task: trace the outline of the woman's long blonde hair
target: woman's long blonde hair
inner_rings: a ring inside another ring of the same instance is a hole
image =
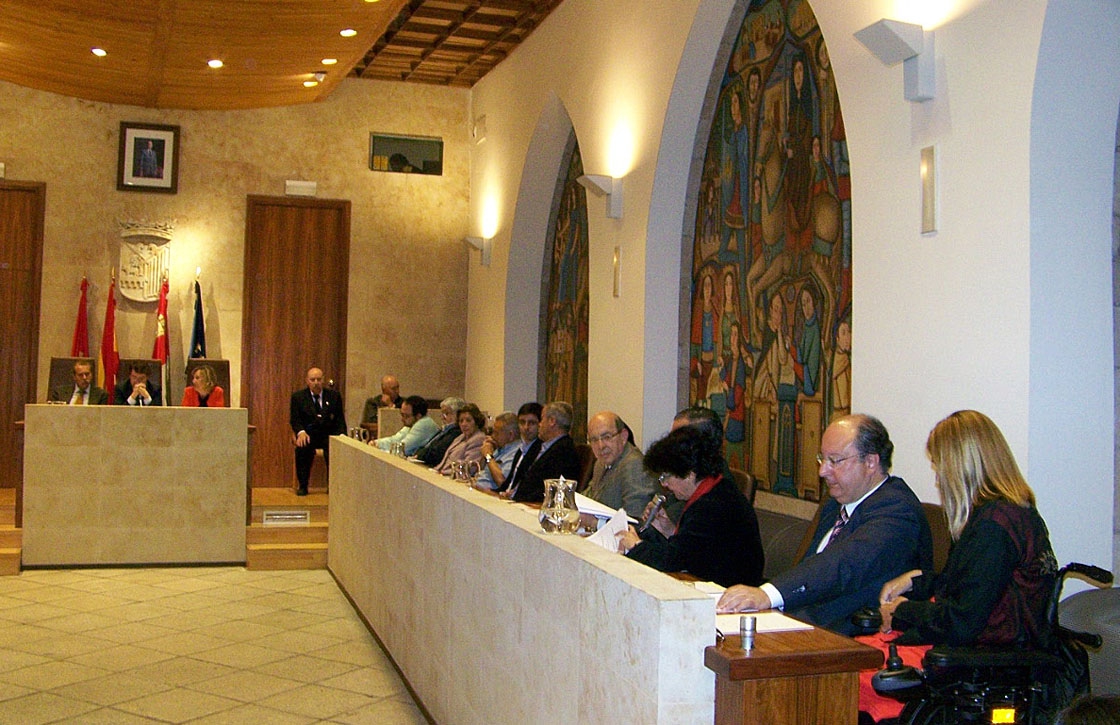
[[[1003,434],[990,418],[975,410],[956,411],[935,425],[928,437],[926,451],[935,472],[937,487],[948,519],[949,529],[953,539],[958,539],[974,508],[984,502],[1002,499],[1022,507],[1035,506],[1035,495],[1022,475]]]

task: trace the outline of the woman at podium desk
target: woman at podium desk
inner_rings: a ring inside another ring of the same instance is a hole
[[[220,408],[225,406],[223,389],[216,385],[216,375],[212,367],[208,365],[201,365],[194,369],[192,377],[192,384],[185,389],[181,405],[185,407],[213,407]]]
[[[641,533],[631,527],[619,537],[619,550],[630,558],[665,572],[686,572],[699,579],[712,581],[725,586],[744,583],[761,583],[764,559],[756,518],[750,510],[750,505],[734,481],[722,477],[722,462],[719,440],[705,434],[692,425],[679,428],[653,444],[645,455],[644,464],[675,497],[686,502],[678,524],[673,524],[663,510],[659,511]]]

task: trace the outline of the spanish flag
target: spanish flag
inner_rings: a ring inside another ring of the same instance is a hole
[[[153,350],[152,357],[161,361],[161,377],[160,384],[164,391],[164,402],[171,398],[167,385],[168,377],[169,345],[167,323],[167,316],[169,285],[169,280],[165,274],[161,285],[157,313],[157,325],[156,338]]]

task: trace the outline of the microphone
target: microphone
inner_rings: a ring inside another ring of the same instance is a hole
[[[643,519],[637,533],[642,533],[649,528],[657,514],[661,510],[667,499],[665,495],[659,494],[652,499],[652,505]]]

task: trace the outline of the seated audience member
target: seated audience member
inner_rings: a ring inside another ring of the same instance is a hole
[[[519,473],[528,470],[539,453],[542,442],[538,436],[541,417],[543,407],[537,402],[529,402],[524,404],[519,408],[517,418],[520,438],[517,452],[514,457],[510,470],[498,487],[499,496],[508,499],[516,492],[516,480]]]
[[[324,375],[321,369],[313,366],[306,371],[306,386],[291,394],[289,424],[292,431],[295,450],[295,466],[297,481],[297,495],[304,496],[308,494],[308,489],[310,474],[317,450],[322,450],[324,464],[329,473],[329,436],[345,434],[344,403],[340,392],[324,387]]]
[[[376,445],[379,449],[389,451],[392,443],[400,442],[404,443],[404,452],[406,456],[413,456],[418,449],[430,441],[440,430],[439,426],[432,418],[427,415],[428,409],[426,399],[415,395],[405,399],[400,408],[403,427],[396,434],[371,441],[370,445]]]
[[[733,480],[722,476],[720,446],[711,438],[689,425],[670,433],[651,446],[644,459],[644,464],[677,498],[686,502],[679,524],[673,524],[663,512],[659,512],[648,529],[640,535],[633,527],[619,535],[619,550],[631,558],[664,572],[686,572],[703,580],[709,580],[725,586],[745,582],[761,583],[764,559],[756,521],[749,503]]]
[[[385,375],[381,380],[381,395],[367,398],[364,405],[362,419],[362,424],[374,423],[378,422],[377,410],[382,407],[392,407],[401,408],[405,399],[400,396],[399,382],[394,375]]]
[[[504,412],[495,418],[492,433],[484,440],[481,450],[483,467],[476,481],[477,488],[493,491],[497,490],[504,482],[510,471],[519,451],[518,424],[517,416],[511,412]]]
[[[914,569],[890,581],[881,590],[883,630],[901,630],[900,644],[992,645],[1025,645],[1043,647],[1050,643],[1046,612],[1058,569],[1045,524],[1037,510],[1035,496],[1022,475],[1002,433],[988,417],[974,410],[956,411],[932,428],[926,447],[954,543],[942,574]]]
[[[541,442],[539,452],[528,468],[519,469],[510,488],[513,501],[539,503],[544,499],[544,480],[562,477],[578,481],[580,464],[574,443],[569,434],[573,413],[572,407],[568,402],[558,401],[544,405],[538,431],[538,437]]]
[[[146,407],[163,405],[162,392],[158,384],[148,380],[147,366],[141,363],[131,363],[129,367],[128,378],[116,385],[114,392],[114,404]]]
[[[443,425],[439,432],[417,450],[415,454],[416,458],[429,466],[435,466],[439,464],[450,445],[461,433],[457,419],[459,411],[466,403],[461,398],[449,397],[440,402],[440,408]]]
[[[691,406],[678,412],[674,417],[671,424],[671,431],[686,426],[692,426],[697,428],[702,432],[717,441],[722,451],[724,439],[724,428],[719,415],[709,408],[698,406]],[[664,509],[672,522],[678,522],[685,502],[679,500],[659,483],[655,493],[666,496],[667,500]],[[721,475],[728,480],[734,480],[730,469],[721,451]],[[753,504],[751,510],[754,517]]]
[[[216,384],[216,373],[210,365],[200,365],[193,370],[192,377],[192,385],[185,389],[181,404],[185,407],[212,407],[219,408],[225,405],[223,389]]]
[[[104,405],[108,403],[108,393],[103,389],[92,385],[92,366],[89,362],[81,361],[75,361],[73,368],[73,384],[57,386],[50,391],[47,401],[54,402],[64,402],[70,405]]]
[[[452,464],[458,462],[471,462],[480,463],[482,456],[481,449],[486,436],[484,429],[486,420],[477,406],[472,403],[467,403],[459,410],[457,417],[460,434],[450,444],[436,469],[441,475],[450,475],[452,471]]]
[[[935,425],[925,444],[953,542],[944,570],[939,575],[928,569],[913,569],[884,584],[880,596],[883,632],[902,631],[893,641],[899,645],[1002,646],[1048,648],[1052,640],[1047,611],[1059,568],[1049,541],[1047,527],[1036,509],[1035,496],[1022,475],[1002,433],[988,417],[974,410],[957,411]],[[902,704],[879,696],[867,685],[861,686],[860,708],[877,717],[896,716]]]
[[[630,440],[630,432],[619,416],[610,411],[603,411],[592,417],[587,425],[587,440],[595,457],[593,473],[585,495],[613,509],[623,508],[631,517],[640,518],[655,492],[657,481],[644,467],[642,454]]]
[[[837,419],[824,432],[818,457],[820,477],[826,481],[831,498],[822,507],[819,523],[804,560],[760,587],[734,585],[726,591],[716,606],[721,613],[781,608],[796,618],[845,634],[855,632],[848,618],[859,608],[879,606],[878,595],[884,583],[914,568],[932,569],[932,536],[920,502],[902,479],[889,475],[893,447],[883,423],[868,415],[853,415]]]

